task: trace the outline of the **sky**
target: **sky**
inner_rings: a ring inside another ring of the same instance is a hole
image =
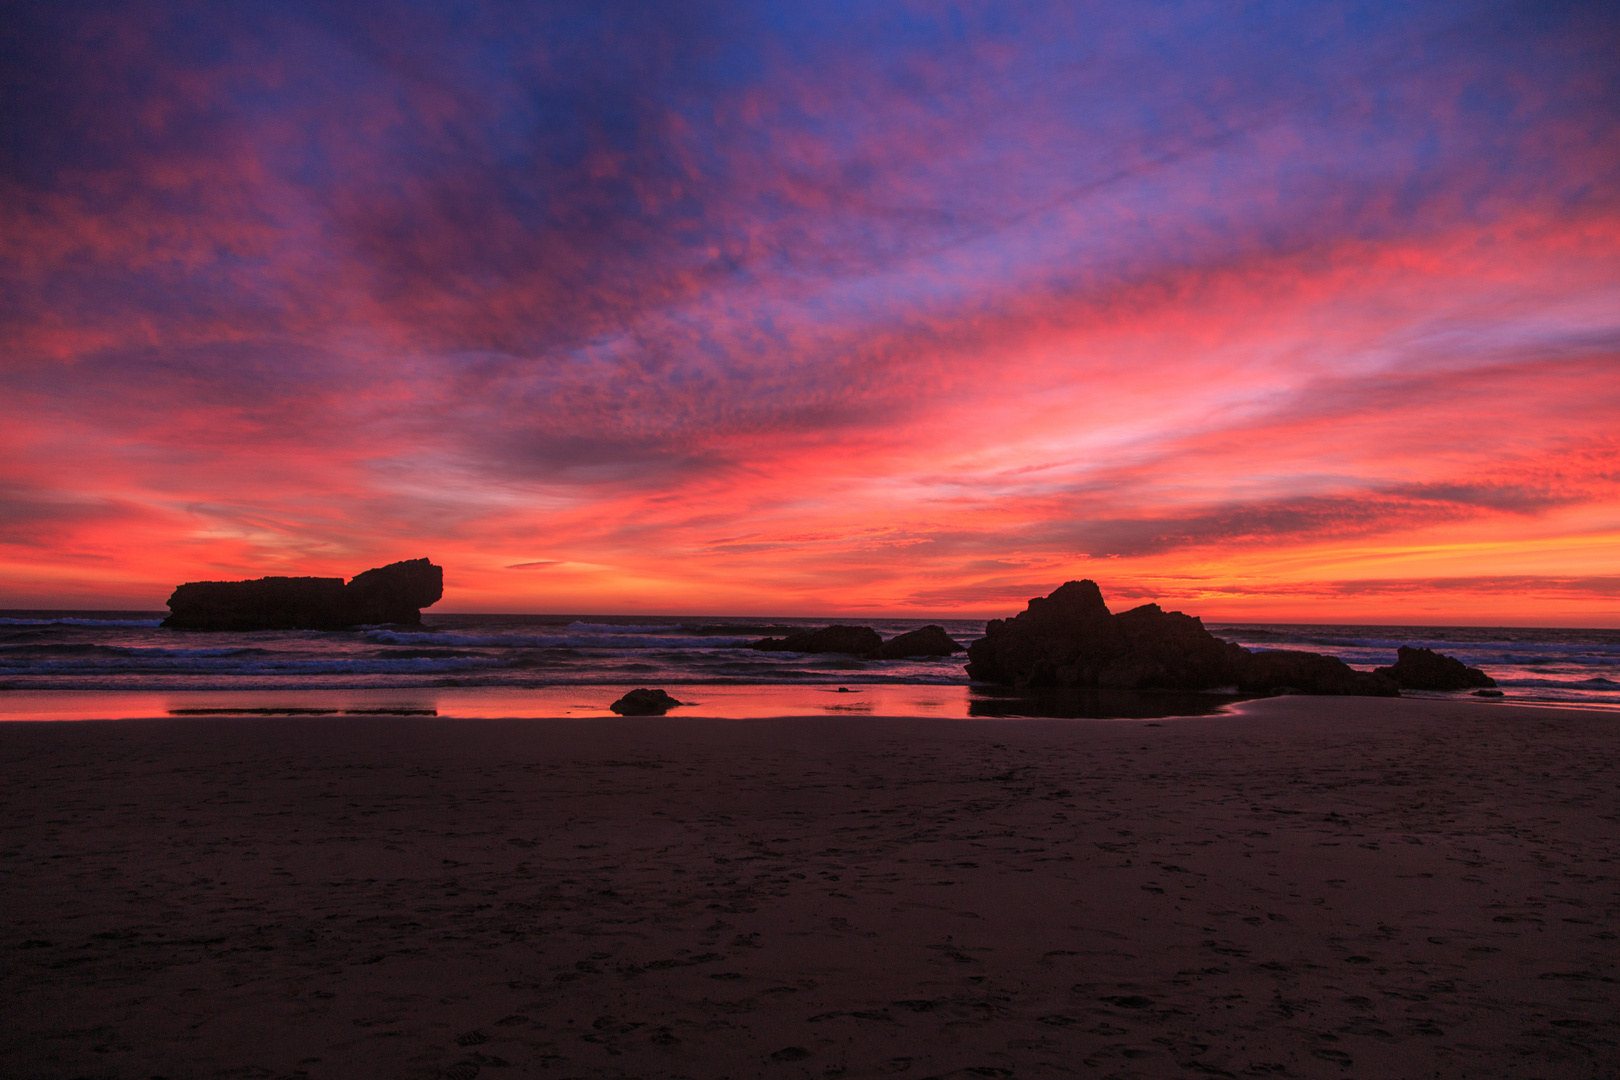
[[[446,567],[445,611],[1006,616],[1069,578],[1095,578],[1116,610],[1149,600],[1216,620],[1620,626],[1620,8],[1602,3],[773,3],[235,1],[0,5],[0,607],[160,608],[176,582],[283,574],[342,575],[422,555]]]

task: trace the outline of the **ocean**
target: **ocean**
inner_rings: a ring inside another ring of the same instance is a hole
[[[390,712],[453,715],[601,715],[625,687],[662,687],[710,715],[765,716],[803,711],[964,716],[1066,715],[1165,716],[1214,712],[1229,699],[1218,695],[1012,694],[1002,689],[969,685],[963,657],[887,661],[749,650],[751,640],[828,624],[828,619],[425,614],[422,628],[365,627],[339,632],[218,633],[164,630],[161,612],[3,611],[0,615],[0,719],[227,713]],[[1212,633],[1251,648],[1290,648],[1329,653],[1362,670],[1392,663],[1399,644],[1420,645],[1457,657],[1495,677],[1508,702],[1620,708],[1620,630],[1209,623]],[[872,625],[885,639],[934,621],[964,645],[983,634],[984,620],[842,620]]]

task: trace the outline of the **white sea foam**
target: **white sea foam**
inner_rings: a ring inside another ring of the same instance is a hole
[[[569,624],[543,616],[434,616],[422,627],[372,627],[357,631],[192,634],[158,628],[156,619],[96,618],[101,612],[63,613],[57,617],[13,610],[0,619],[0,688],[107,689],[395,688],[444,686],[669,685],[726,683],[799,685],[966,684],[962,659],[878,661],[835,655],[759,652],[746,649],[759,632],[708,630],[709,621],[608,623],[582,619]],[[1620,631],[1367,626],[1211,626],[1216,635],[1262,647],[1294,648],[1329,653],[1364,669],[1393,662],[1399,644],[1424,645],[1482,668],[1504,687],[1509,701],[1620,703]],[[936,619],[960,642],[978,637],[982,622]],[[884,620],[879,627],[886,635],[912,629],[923,621]]]
[[[500,634],[465,634],[450,632],[405,632],[380,630],[366,633],[365,640],[380,644],[511,648],[670,649],[736,648],[744,646],[756,639],[749,637],[654,636],[625,634],[550,634],[528,635]]]
[[[683,629],[682,624],[664,624],[630,625],[590,623],[577,621],[568,625],[566,629],[570,631],[614,635],[644,633],[677,632]]]
[[[262,655],[270,650],[254,647],[228,647],[185,649],[175,649],[156,647],[144,647],[131,646],[118,649],[129,656],[176,657],[218,657],[248,655]]]

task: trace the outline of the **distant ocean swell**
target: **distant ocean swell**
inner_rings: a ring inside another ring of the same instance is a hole
[[[649,649],[677,647],[682,649],[719,648],[741,648],[759,636],[709,636],[675,637],[670,634],[655,635],[642,633],[630,634],[574,633],[539,635],[495,634],[491,635],[375,630],[364,634],[368,641],[392,645],[434,645],[509,648],[592,648]]]
[[[1332,653],[1354,667],[1367,669],[1392,663],[1399,645],[1425,647],[1453,656],[1492,675],[1508,698],[1529,701],[1620,706],[1620,630],[1551,628],[1508,628],[1220,624],[1209,623],[1210,632],[1253,649],[1290,648]]]
[[[349,689],[644,684],[788,685],[843,684],[965,685],[964,657],[876,662],[847,656],[757,652],[744,646],[764,635],[824,624],[829,620],[783,619],[764,626],[758,620],[713,618],[656,620],[500,615],[426,615],[423,629],[364,627],[345,632],[195,633],[163,630],[157,613],[11,612],[0,616],[0,689],[173,690]],[[1620,631],[1211,623],[1213,633],[1252,648],[1297,648],[1330,653],[1361,669],[1392,663],[1401,644],[1432,647],[1492,673],[1510,700],[1576,703],[1620,707]],[[964,645],[981,635],[981,620],[934,620]],[[880,620],[872,623],[885,638],[923,625],[925,620]]]
[[[865,661],[849,656],[764,653],[744,647],[766,633],[822,624],[816,620],[793,620],[767,627],[752,622],[727,624],[561,622],[541,616],[429,616],[424,630],[361,628],[349,632],[178,633],[157,628],[157,619],[7,618],[0,625],[0,685],[20,689],[202,689],[225,690],[377,688],[381,687],[603,685],[630,681],[669,684],[897,683],[926,685],[966,683],[961,660]],[[949,629],[972,638],[982,631],[982,623],[954,624]],[[894,624],[891,635],[921,623]]]
[[[101,619],[86,617],[31,618],[25,617],[0,617],[0,627],[11,626],[50,626],[54,625],[92,627],[159,627],[163,621],[161,617],[138,619]]]

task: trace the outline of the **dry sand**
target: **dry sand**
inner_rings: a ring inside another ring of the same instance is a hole
[[[12,1077],[933,1076],[1614,1077],[1620,1069],[1620,817],[1620,716],[1433,701],[1272,699],[1237,717],[1138,722],[822,718],[757,720],[186,719],[0,725],[1,1074]]]

